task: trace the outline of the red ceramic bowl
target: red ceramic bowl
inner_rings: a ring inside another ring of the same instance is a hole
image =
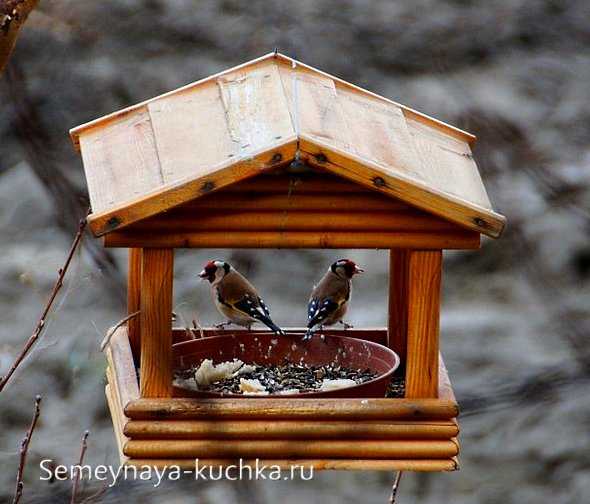
[[[289,398],[302,397],[340,397],[353,398],[384,397],[390,380],[400,361],[397,354],[385,346],[372,342],[344,336],[325,336],[324,341],[316,334],[310,341],[302,342],[302,334],[293,334],[282,337],[269,333],[237,331],[226,335],[208,337],[180,343],[174,345],[176,365],[182,368],[198,365],[205,359],[212,359],[215,364],[236,358],[248,363],[279,365],[287,361],[295,363],[303,362],[310,365],[321,365],[334,364],[355,369],[369,369],[379,374],[376,378],[355,386],[329,391],[308,392],[289,395],[261,395],[256,397]],[[185,389],[177,390],[177,395],[189,395],[199,397],[254,397],[250,395],[190,391]]]

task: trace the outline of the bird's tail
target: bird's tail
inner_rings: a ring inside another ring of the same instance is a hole
[[[275,333],[278,335],[284,336],[285,332],[270,319],[269,317],[265,316],[258,316],[257,319],[268,327]]]
[[[304,341],[311,339],[313,336],[315,331],[314,330],[314,325],[312,324],[308,324],[308,328],[303,338]]]

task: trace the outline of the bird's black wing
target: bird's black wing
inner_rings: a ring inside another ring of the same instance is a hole
[[[270,318],[270,312],[268,308],[264,302],[262,298],[258,297],[258,302],[260,306],[268,318],[269,316]]]
[[[311,328],[321,323],[340,307],[340,304],[330,298],[319,299],[315,298],[316,299],[311,299],[308,305],[308,323],[307,327]]]
[[[259,297],[256,301],[248,293],[245,296],[233,304],[233,307],[238,310],[263,323],[277,334],[285,334],[271,319],[269,310]]]

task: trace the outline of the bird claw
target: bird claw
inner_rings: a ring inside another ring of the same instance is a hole
[[[343,325],[344,330],[346,330],[354,328],[355,327],[351,324],[349,324],[341,320],[342,321],[338,321]]]
[[[225,323],[216,324],[215,327],[216,328],[220,330],[225,330],[225,329],[229,324],[230,326],[230,322],[223,322]]]
[[[305,342],[311,340],[314,334],[313,332],[308,332],[302,337],[302,341]]]

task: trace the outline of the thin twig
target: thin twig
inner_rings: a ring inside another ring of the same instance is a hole
[[[400,481],[403,473],[402,471],[398,471],[395,476],[390,497],[388,503],[391,504],[395,504],[396,500],[397,493],[399,486]]]
[[[58,270],[58,277],[47,302],[32,334],[29,338],[24,347],[13,363],[6,375],[0,378],[0,393],[2,391],[18,367],[23,361],[39,338],[43,330],[47,316],[58,293],[63,285],[63,281],[74,254],[82,239],[87,222],[86,217],[79,222],[78,230],[75,237],[63,267]],[[88,208],[87,216],[90,211]]]
[[[87,448],[87,440],[89,435],[89,431],[87,429],[82,436],[81,450],[78,465],[75,469],[76,469],[72,487],[72,495],[71,499],[70,504],[75,504],[80,476],[81,469]]]
[[[80,504],[89,504],[95,501],[100,498],[111,488],[111,484],[106,480],[101,487],[93,493],[88,496],[82,500]],[[110,449],[105,454],[105,465],[110,455]]]
[[[102,352],[108,345],[112,337],[118,328],[119,328],[130,320],[134,318],[140,314],[140,309],[128,315],[115,324],[108,332],[104,338],[102,342],[100,347]]]
[[[18,504],[22,495],[24,485],[23,482],[23,477],[27,454],[32,436],[36,426],[40,413],[40,405],[42,398],[39,394],[35,399],[35,408],[33,418],[26,434],[21,443],[19,469],[18,467],[16,487],[13,504]]]
[[[95,501],[99,498],[103,496],[109,489],[110,487],[109,483],[105,483],[101,488],[94,493],[84,499],[80,504],[90,504],[90,503]]]

